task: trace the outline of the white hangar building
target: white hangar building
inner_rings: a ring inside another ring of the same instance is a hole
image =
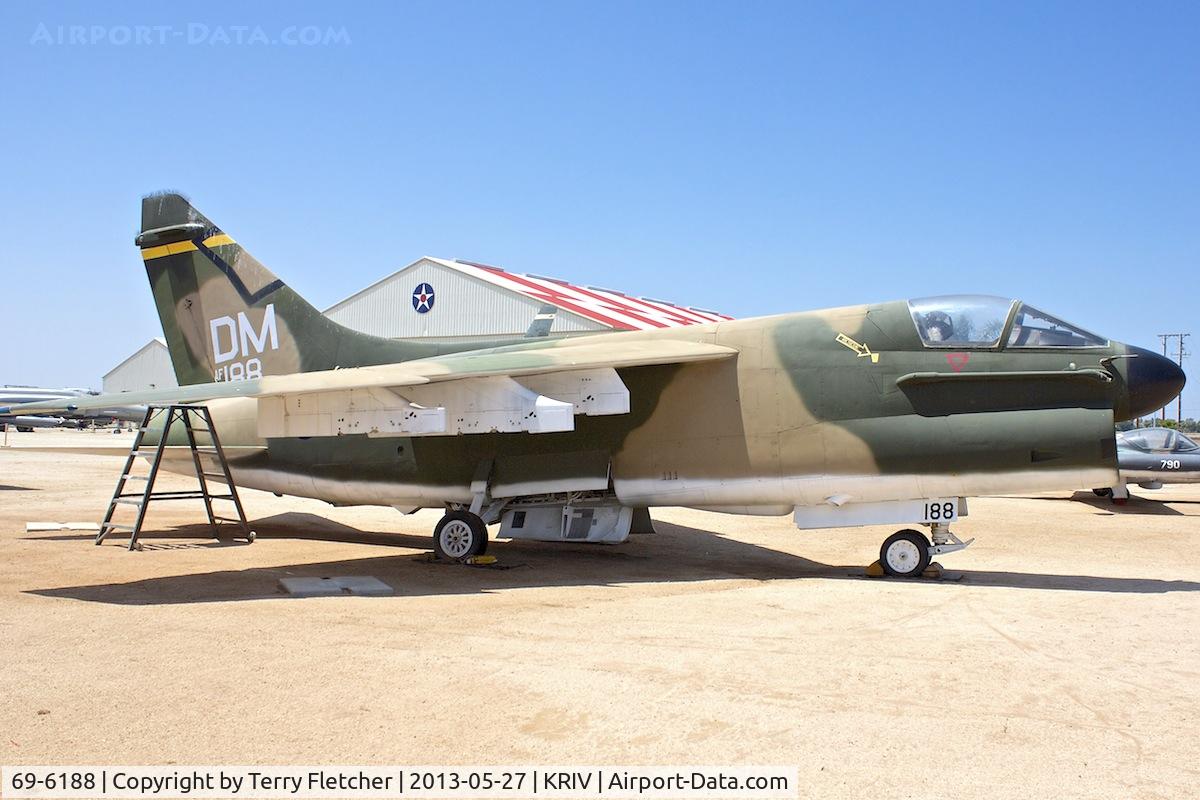
[[[557,279],[513,273],[497,267],[471,262],[424,257],[341,301],[325,311],[330,318],[354,330],[390,338],[426,337],[459,341],[498,335],[522,336],[546,304],[556,308],[550,335],[617,330],[648,329],[707,323],[731,319],[723,314],[651,299],[633,297],[613,290],[579,286]]]
[[[547,305],[554,309],[549,335],[673,327],[722,321],[732,318],[716,312],[682,306],[664,301],[630,296],[613,290],[579,286],[557,279],[509,272],[497,267],[465,261],[423,257],[327,309],[324,313],[339,323],[361,332],[391,338],[433,338],[458,342],[500,336],[523,337],[537,317],[549,318]],[[106,393],[171,387],[177,384],[164,340],[155,338],[104,376],[103,389]]]
[[[103,376],[102,389],[104,393],[111,393],[170,388],[178,385],[165,341],[159,337],[150,341]]]

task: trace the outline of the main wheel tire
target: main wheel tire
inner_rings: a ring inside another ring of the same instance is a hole
[[[1097,488],[1092,490],[1094,494],[1098,497],[1111,497],[1113,493],[1111,488],[1108,487],[1104,488]]]
[[[487,529],[480,516],[466,511],[452,511],[443,516],[436,527],[433,535],[435,554],[440,558],[453,561],[463,561],[472,556],[483,554],[487,548]]]
[[[894,533],[885,540],[880,551],[880,565],[888,575],[907,578],[920,576],[930,563],[930,541],[921,533],[911,528]]]

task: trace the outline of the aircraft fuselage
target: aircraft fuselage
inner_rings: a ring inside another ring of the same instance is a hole
[[[1128,387],[1129,357],[1138,350],[1118,343],[1082,348],[929,348],[922,343],[905,303],[895,302],[662,330],[599,335],[589,341],[667,338],[719,344],[738,349],[738,357],[726,361],[631,368],[618,371],[630,393],[630,414],[576,418],[576,430],[558,433],[399,437],[353,436],[261,439],[257,434],[255,399],[219,400],[210,403],[240,485],[345,504],[381,504],[416,507],[468,502],[482,465],[491,475],[493,497],[522,496],[609,483],[619,502],[631,506],[685,505],[748,513],[782,513],[844,495],[858,502],[1093,487],[1112,481],[1116,472],[1113,417],[1131,414],[1131,406],[1151,401]]]

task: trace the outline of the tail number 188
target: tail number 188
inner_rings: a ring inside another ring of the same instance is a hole
[[[924,522],[945,522],[957,520],[956,505],[953,500],[936,500],[924,503]]]

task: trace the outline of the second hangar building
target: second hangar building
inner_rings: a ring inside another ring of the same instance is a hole
[[[389,338],[429,338],[450,342],[468,342],[498,336],[522,337],[540,317],[548,335],[567,335],[594,332],[650,329],[708,323],[731,319],[728,315],[654,299],[630,296],[615,290],[576,285],[559,279],[510,272],[501,268],[473,262],[423,257],[326,309],[324,313],[337,322],[357,331]],[[154,340],[123,361],[105,376],[105,391],[131,391],[175,386],[175,377],[161,340]]]

